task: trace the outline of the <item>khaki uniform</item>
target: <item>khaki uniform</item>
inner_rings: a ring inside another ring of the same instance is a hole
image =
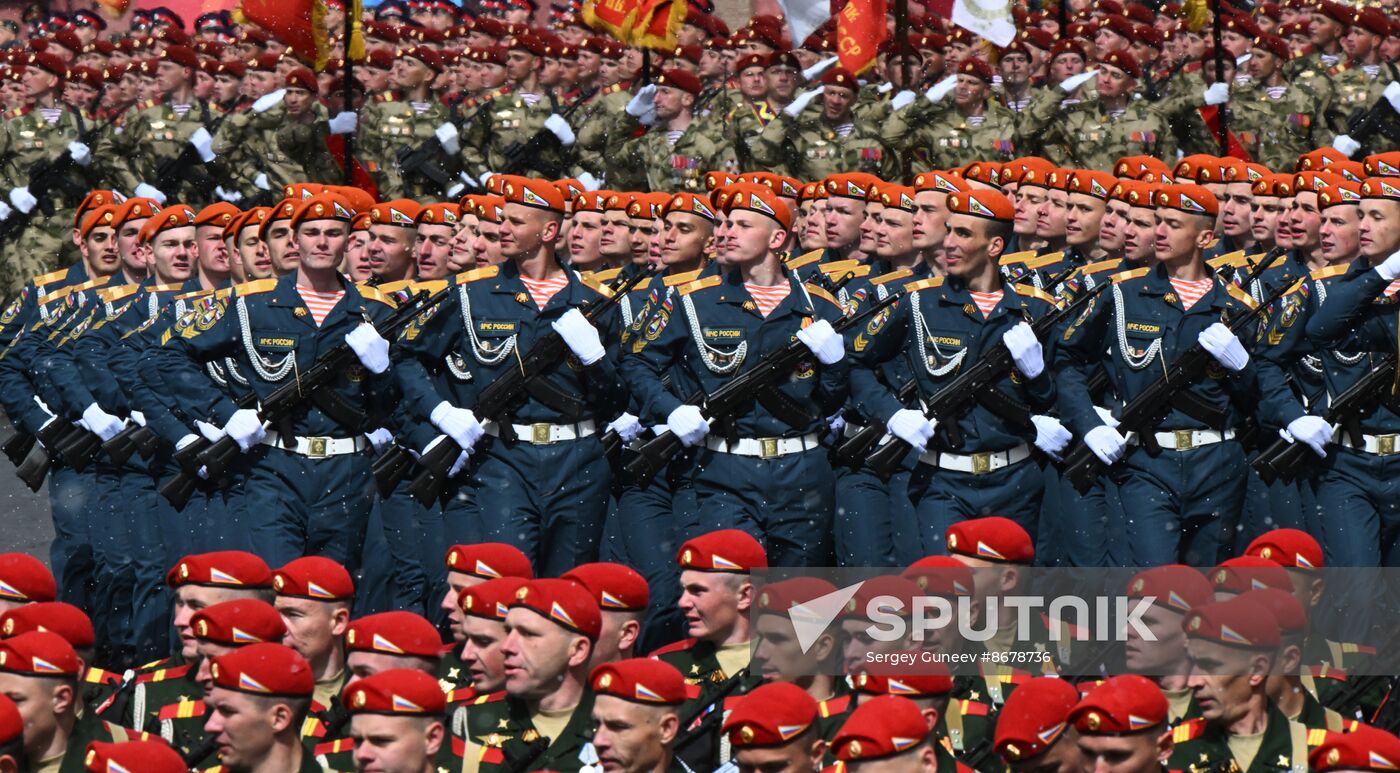
[[[1298,156],[1315,148],[1329,146],[1333,139],[1333,133],[1325,122],[1320,98],[1314,93],[1291,83],[1278,99],[1271,98],[1265,89],[1257,86],[1235,98],[1232,103],[1248,104],[1252,109],[1231,127],[1249,151],[1252,159],[1272,169],[1290,169]]]
[[[1058,120],[1044,122],[1048,145],[1058,143],[1067,150],[1067,163],[1074,167],[1104,170],[1111,170],[1117,159],[1127,155],[1148,155],[1164,158],[1173,157],[1175,149],[1165,121],[1156,105],[1139,100],[1130,102],[1123,114],[1113,117],[1103,110],[1095,99],[1070,106]]]
[[[325,108],[318,104],[311,106],[309,120],[291,122],[283,105],[279,104],[259,114],[249,110],[230,117],[215,145],[215,151],[221,157],[235,160],[227,165],[237,178],[223,185],[226,190],[242,192],[246,198],[260,193],[254,182],[259,174],[266,174],[271,192],[280,192],[288,183],[303,181],[339,182],[340,173],[330,157],[325,145],[327,133]]]
[[[125,162],[113,168],[115,175],[109,182],[113,188],[131,193],[142,182],[161,188],[157,171],[165,160],[178,157],[184,150],[191,136],[201,127],[215,135],[215,153],[218,147],[218,133],[221,129],[219,108],[209,103],[196,102],[181,116],[171,105],[151,104],[139,110],[125,123],[121,132],[113,134],[93,150],[94,157],[111,157]],[[187,182],[179,182],[161,189],[170,203],[181,201],[202,202],[209,197]],[[216,182],[233,179],[227,160],[216,157],[212,162],[203,165],[205,173]]]
[[[713,131],[727,139],[733,149],[732,158],[734,172],[750,171],[760,168],[753,160],[753,144],[768,126],[783,113],[765,100],[755,104],[744,99],[735,92],[736,98],[727,114],[712,114],[711,119],[707,122]],[[791,173],[781,163],[764,169],[777,174],[786,175]]]
[[[60,265],[60,252],[65,241],[71,245],[72,212],[88,188],[85,170],[75,166],[68,176],[68,191],[61,185],[51,188],[47,202],[42,202],[31,212],[28,226],[3,246],[3,267],[0,271],[0,295],[9,297],[31,277],[53,270]],[[39,111],[23,109],[8,113],[0,130],[0,174],[4,183],[3,200],[8,206],[8,190],[31,184],[31,168],[36,164],[67,153],[67,145],[78,138],[84,129],[92,128],[95,119],[66,109],[52,125],[44,119]],[[52,215],[46,215],[43,210],[48,204],[53,207]],[[97,148],[92,147],[95,162]]]
[[[881,138],[877,127],[855,119],[849,134],[843,136],[823,118],[821,101],[815,101],[795,118],[782,113],[751,144],[753,159],[761,168],[772,168],[783,165],[792,176],[802,180],[820,180],[832,174],[857,171],[873,174],[883,179],[893,179],[898,174],[898,159]]]
[[[611,162],[608,174],[609,184],[623,190],[648,190],[662,192],[705,192],[703,177],[707,171],[719,168],[732,153],[723,141],[712,136],[708,126],[699,121],[693,121],[673,143],[666,128],[656,125],[641,136],[625,140],[607,154]]]
[[[1381,64],[1376,75],[1369,75],[1363,66],[1348,62],[1329,69],[1325,74],[1331,85],[1325,109],[1327,126],[1337,134],[1348,132],[1348,119],[1356,112],[1366,110],[1380,99],[1385,88],[1390,82],[1400,78],[1400,70],[1392,63]]]
[[[968,164],[975,160],[1006,161],[1017,155],[1015,119],[1011,111],[992,98],[988,98],[980,125],[970,121],[954,108],[951,98],[934,105],[920,95],[909,107],[892,113],[883,124],[883,140],[900,153],[909,167],[920,169],[948,169]]]
[[[619,130],[618,125],[626,115],[625,109],[632,96],[626,83],[617,83],[603,88],[592,95],[578,110],[570,122],[575,129],[576,141],[573,149],[581,165],[588,169],[607,169],[606,159],[609,137]]]
[[[541,151],[510,170],[506,152],[514,144],[527,142],[544,128],[545,120],[564,109],[563,105],[556,105],[552,96],[543,95],[532,105],[518,92],[499,97],[471,125],[463,128],[461,142],[465,168],[469,176],[478,177],[487,171],[553,179],[571,175],[575,155],[572,148],[565,148],[550,135]]]
[[[383,200],[405,197],[433,201],[440,200],[446,191],[432,190],[434,186],[417,175],[406,182],[398,167],[398,153],[403,147],[411,151],[428,141],[436,142],[435,130],[449,119],[448,109],[438,101],[430,101],[426,109],[420,112],[409,102],[387,95],[363,107],[358,123],[356,155],[374,179]],[[450,177],[455,177],[458,166],[458,159],[440,153],[440,162]],[[461,142],[464,149],[467,143],[464,136]]]

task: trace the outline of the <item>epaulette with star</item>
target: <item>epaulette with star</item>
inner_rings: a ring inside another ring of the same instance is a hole
[[[691,282],[679,288],[679,292],[683,295],[689,295],[702,290],[712,287],[717,286],[722,283],[723,279],[720,275],[715,275]]]
[[[453,280],[456,285],[464,285],[485,279],[494,278],[499,274],[499,265],[492,265],[473,269],[454,275]]]
[[[1013,290],[1018,294],[1023,296],[1036,298],[1054,306],[1056,302],[1053,296],[1043,290],[1028,284],[1018,283],[1012,285]]]

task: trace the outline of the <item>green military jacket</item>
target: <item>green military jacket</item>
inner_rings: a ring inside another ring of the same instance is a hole
[[[1335,133],[1342,134],[1348,132],[1348,119],[1357,111],[1364,111],[1381,99],[1384,89],[1390,82],[1400,79],[1400,69],[1393,63],[1380,63],[1376,76],[1369,74],[1363,66],[1349,62],[1339,64],[1325,72],[1325,76],[1331,83],[1325,110],[1328,127]]]
[[[425,142],[436,142],[435,131],[450,118],[448,108],[436,100],[430,101],[422,112],[409,103],[389,94],[362,107],[357,129],[357,155],[378,186],[381,199],[410,198],[432,201],[441,199],[446,191],[436,190],[431,183],[416,174],[406,181],[397,163],[400,149],[416,150]],[[441,152],[437,160],[449,177],[455,177],[459,167],[458,160]],[[464,150],[468,143],[464,135],[459,141]]]
[[[992,97],[988,98],[981,120],[969,119],[956,110],[951,99],[947,98],[935,104],[918,95],[913,103],[901,110],[893,112],[883,124],[882,137],[886,143],[900,153],[909,168],[924,169],[948,169],[963,166],[976,160],[1008,161],[1017,155],[1015,116]]]
[[[0,128],[0,172],[7,190],[31,184],[31,168],[40,161],[50,161],[67,154],[67,146],[86,130],[96,128],[101,123],[91,114],[81,114],[65,108],[53,124],[46,121],[39,110],[24,108],[8,112]],[[62,185],[54,186],[52,190],[57,218],[62,219],[65,211],[79,204],[88,186],[88,176],[82,168],[75,165],[65,179],[77,191],[76,195],[67,195]],[[71,213],[66,222],[71,225]],[[92,159],[96,163],[96,152]]]
[[[1270,703],[1263,739],[1249,769],[1244,769],[1235,758],[1230,748],[1228,735],[1223,728],[1202,718],[1188,720],[1177,725],[1173,730],[1174,751],[1168,763],[1168,768],[1195,773],[1302,773],[1308,768],[1309,730],[1300,723],[1289,720]]]
[[[592,716],[593,694],[585,692],[558,738],[543,738],[531,720],[529,707],[524,701],[509,697],[472,706],[468,715],[468,736],[483,748],[480,766],[481,773],[500,773],[523,771],[551,770],[560,773],[577,773],[583,766],[580,755],[586,745],[591,746],[594,726]],[[540,741],[547,741],[548,745],[541,750]]]
[[[625,115],[625,109],[632,96],[627,83],[623,82],[604,87],[592,94],[578,110],[570,124],[575,128],[576,140],[574,148],[582,164],[594,169],[606,168],[605,160],[609,139],[617,130],[617,125]]]
[[[655,126],[639,137],[625,141],[609,157],[612,162],[608,176],[609,185],[625,190],[647,190],[663,192],[686,191],[700,193],[705,191],[703,177],[706,172],[723,167],[727,148],[722,139],[712,135],[704,123],[693,121],[673,143],[665,127]]]
[[[148,735],[99,719],[91,710],[82,710],[78,717],[64,753],[59,760],[35,761],[31,769],[37,771],[55,770],[59,773],[85,773],[87,769],[85,761],[87,747],[91,742],[118,743],[146,739]]]
[[[487,171],[553,179],[571,175],[574,168],[575,153],[573,147],[564,147],[543,126],[551,115],[565,110],[565,106],[557,104],[553,95],[541,95],[533,106],[522,94],[512,93],[499,97],[468,126],[463,128],[461,142],[464,167],[470,177],[478,178]],[[514,145],[527,143],[539,132],[544,132],[545,143],[540,150],[511,168],[506,152]]]
[[[195,680],[196,669],[190,664],[148,675],[148,680],[137,683],[122,724],[163,737],[171,746],[184,755],[201,746],[207,738],[203,727],[207,719],[207,708],[202,685]],[[195,761],[205,760],[216,763],[214,748]]]
[[[1061,143],[1067,151],[1067,162],[1074,167],[1110,171],[1118,158],[1129,155],[1149,155],[1161,158],[1172,158],[1175,151],[1166,123],[1157,105],[1139,100],[1129,102],[1124,112],[1116,117],[1106,112],[1095,99],[1078,103],[1067,108],[1060,119],[1048,123],[1046,143]]]
[[[762,168],[784,166],[790,175],[802,180],[819,180],[833,174],[858,171],[876,175],[882,179],[894,179],[898,174],[899,165],[897,156],[882,139],[879,127],[852,118],[849,132],[844,136],[823,117],[821,100],[815,100],[795,118],[783,113],[774,119],[750,145],[754,162]]]
[[[195,101],[182,117],[171,105],[157,103],[141,108],[124,123],[123,132],[111,134],[94,152],[94,156],[109,157],[126,162],[115,167],[112,188],[131,192],[143,182],[160,188],[158,170],[165,160],[177,157],[183,152],[191,136],[201,127],[214,136],[216,155],[218,151],[218,135],[222,129],[221,110],[211,103]],[[179,182],[162,190],[169,202],[183,201],[203,201],[205,195],[185,182]],[[234,178],[227,165],[228,160],[217,157],[204,166],[206,173],[215,180]]]
[[[1271,169],[1290,169],[1299,155],[1320,147],[1330,146],[1334,136],[1325,119],[1322,99],[1315,91],[1290,83],[1276,100],[1264,86],[1252,85],[1232,99],[1232,105],[1248,105],[1249,109],[1231,127],[1249,152],[1253,160]]]

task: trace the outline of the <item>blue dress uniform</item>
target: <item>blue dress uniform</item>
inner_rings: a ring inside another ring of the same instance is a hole
[[[1133,565],[1144,566],[1178,562],[1202,566],[1215,564],[1232,546],[1246,485],[1244,452],[1235,434],[1244,417],[1239,406],[1255,406],[1262,398],[1257,368],[1270,366],[1252,359],[1241,372],[1232,373],[1212,364],[1204,378],[1187,389],[1208,411],[1196,417],[1175,406],[1154,432],[1162,452],[1154,457],[1139,445],[1131,445],[1122,460],[1109,469],[1128,518],[1126,534]],[[1185,312],[1162,264],[1116,274],[1113,287],[1092,301],[1065,331],[1055,359],[1061,415],[1079,438],[1103,424],[1087,388],[1094,368],[1103,365],[1115,392],[1125,403],[1162,376],[1167,366],[1196,344],[1201,331],[1227,316],[1246,312],[1254,302],[1243,290],[1216,278],[1207,293]]]
[[[930,398],[955,377],[964,363],[974,363],[1016,325],[1053,311],[1053,298],[1031,286],[1002,283],[1002,299],[985,319],[963,283],[955,279],[931,277],[904,284],[905,298],[875,317],[853,343],[859,365],[852,369],[852,389],[858,410],[873,420],[885,422],[904,406],[876,374],[892,360],[905,357],[921,398]],[[909,490],[922,532],[922,548],[925,554],[945,554],[944,535],[948,526],[966,519],[995,514],[1013,519],[1034,535],[1044,486],[1041,468],[1031,457],[1028,435],[1034,437],[1029,413],[1045,413],[1054,403],[1055,384],[1047,369],[1034,379],[1024,379],[1014,371],[995,388],[1029,408],[1024,428],[980,405],[958,420],[966,442],[955,448],[946,436],[946,428],[938,430],[911,476]]]
[[[384,424],[392,408],[394,388],[390,373],[373,374],[353,362],[323,399],[314,399],[301,415],[270,430],[261,445],[242,455],[230,472],[242,494],[228,514],[244,547],[277,566],[304,555],[323,555],[356,569],[373,492],[369,474],[368,443],[361,433]],[[346,335],[368,318],[378,325],[393,311],[390,299],[372,288],[357,286],[342,278],[343,296],[318,328],[297,290],[297,274],[245,283],[226,307],[211,306],[180,331],[168,334],[156,356],[179,398],[197,405],[201,397],[218,395],[208,415],[193,417],[223,427],[237,408],[204,371],[204,364],[231,357],[255,393],[264,398],[314,365],[318,357],[344,344]],[[360,421],[348,427],[330,413],[342,413],[346,404]]]
[[[846,360],[825,366],[812,359],[800,363],[787,382],[776,386],[807,418],[795,427],[784,422],[761,403],[733,421],[732,431],[713,425],[703,447],[695,448],[692,478],[701,533],[727,528],[742,528],[763,542],[774,565],[796,566],[821,564],[827,557],[834,506],[831,465],[819,439],[827,417],[840,409],[848,393]],[[622,364],[627,383],[640,408],[643,425],[660,426],[683,401],[677,394],[711,393],[750,364],[787,345],[798,330],[816,320],[837,321],[843,315],[839,302],[827,292],[788,274],[789,294],[764,318],[736,270],[683,285],[670,312],[652,317]]]
[[[542,400],[533,393],[505,419],[514,426],[515,442],[500,439],[501,427],[486,422],[487,435],[473,451],[466,497],[450,497],[443,505],[448,544],[488,541],[508,542],[522,549],[544,576],[556,575],[596,557],[608,503],[611,474],[599,437],[605,418],[618,415],[625,407],[625,395],[617,373],[615,344],[599,361],[585,368],[573,355],[545,376],[550,393]],[[400,379],[407,410],[420,420],[429,420],[435,407],[444,401],[470,410],[476,392],[519,365],[518,358],[551,332],[551,323],[599,295],[601,288],[588,286],[572,271],[567,284],[540,310],[522,280],[517,265],[511,261],[457,275],[455,294],[405,330],[400,340]],[[450,389],[432,374],[445,366],[472,373],[471,383]],[[594,322],[606,342],[616,342],[616,314],[610,312]]]

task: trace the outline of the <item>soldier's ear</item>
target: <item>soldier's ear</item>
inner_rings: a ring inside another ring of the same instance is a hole
[[[429,724],[425,732],[425,736],[426,740],[425,749],[429,758],[435,757],[442,745],[445,735],[445,727],[441,721],[433,720]]]

